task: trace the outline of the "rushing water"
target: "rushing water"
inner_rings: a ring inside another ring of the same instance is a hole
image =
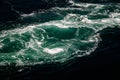
[[[102,4],[82,3],[73,3],[71,0],[72,5],[64,8],[55,7],[48,10],[33,12],[29,14],[21,14],[21,24],[12,24],[15,28],[8,30],[1,30],[0,33],[0,66],[2,66],[14,64],[17,66],[22,66],[40,64],[45,64],[53,62],[57,62],[64,63],[69,60],[78,57],[80,57],[88,55],[96,49],[101,39],[99,35],[99,31],[105,28],[110,27],[119,26],[120,24],[120,5],[119,3],[113,4]]]

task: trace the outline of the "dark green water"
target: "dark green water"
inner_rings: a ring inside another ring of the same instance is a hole
[[[21,17],[21,24],[12,25],[16,28],[14,28],[9,30],[4,30],[0,31],[0,66],[4,66],[14,64],[17,66],[26,66],[40,64],[45,64],[55,62],[65,63],[66,62],[77,57],[81,57],[83,56],[90,55],[97,47],[100,41],[102,40],[99,35],[99,31],[108,27],[113,27],[117,25],[118,27],[120,24],[120,4],[100,4],[80,3],[72,3],[74,4],[70,6],[65,8],[61,8],[55,7],[51,9],[40,12],[34,12],[30,14],[22,14]]]

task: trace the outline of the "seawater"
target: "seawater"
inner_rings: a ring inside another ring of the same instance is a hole
[[[120,4],[118,3],[103,4],[83,3],[74,3],[71,1],[72,5],[71,5],[67,7],[61,7],[63,8],[56,7],[46,10],[35,12],[33,12],[29,14],[21,14],[21,24],[12,24],[16,27],[15,28],[7,30],[1,30],[0,33],[0,66],[4,66],[8,65],[15,64],[15,66],[27,66],[39,64],[56,63],[54,62],[64,63],[68,61],[77,57],[81,57],[90,55],[98,46],[99,42],[102,40],[99,35],[101,34],[98,32],[106,28],[111,27],[120,26]]]

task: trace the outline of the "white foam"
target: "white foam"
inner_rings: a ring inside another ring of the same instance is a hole
[[[60,48],[54,48],[50,49],[48,48],[44,48],[44,50],[43,51],[50,54],[56,54],[64,51],[64,49]]]
[[[36,13],[31,13],[29,14],[23,14],[20,16],[25,17],[34,16],[35,14]]]

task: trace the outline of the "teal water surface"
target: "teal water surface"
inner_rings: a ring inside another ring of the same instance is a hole
[[[4,30],[0,31],[0,66],[5,65],[15,64],[17,66],[22,66],[40,64],[44,64],[54,62],[58,62],[62,63],[74,58],[88,55],[96,49],[101,39],[99,35],[99,31],[105,28],[109,27],[113,27],[117,25],[120,25],[120,4],[100,4],[80,3],[72,3],[74,4],[70,6],[65,8],[61,8],[55,7],[51,9],[43,11],[30,13],[31,14],[21,14],[21,19],[22,23],[20,24],[14,25],[17,27],[9,30]]]

